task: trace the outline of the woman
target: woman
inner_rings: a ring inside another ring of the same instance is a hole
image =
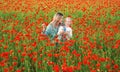
[[[63,18],[63,14],[59,12],[57,13],[56,13],[54,17],[53,18],[53,19],[49,24],[46,29],[44,33],[49,37],[50,37],[51,40],[53,40],[57,34],[58,32],[58,30]]]

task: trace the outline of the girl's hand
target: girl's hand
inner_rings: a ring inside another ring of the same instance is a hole
[[[66,35],[69,35],[69,32],[68,31],[63,33]]]
[[[60,34],[64,34],[64,33],[63,29],[61,32],[60,30]]]

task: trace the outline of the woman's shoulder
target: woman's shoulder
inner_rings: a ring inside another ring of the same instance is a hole
[[[59,29],[63,28],[63,26],[59,26]]]
[[[51,23],[49,23],[47,27],[53,27],[53,24]]]
[[[61,27],[63,28],[63,26],[58,26]]]

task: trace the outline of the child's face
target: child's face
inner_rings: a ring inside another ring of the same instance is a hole
[[[72,24],[72,20],[70,18],[66,18],[65,23],[66,26],[70,26]]]

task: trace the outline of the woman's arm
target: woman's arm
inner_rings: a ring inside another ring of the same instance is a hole
[[[43,22],[42,27],[42,32],[44,35],[46,28],[46,26]]]
[[[58,30],[57,36],[58,35],[64,34],[63,33],[64,31],[62,26],[60,26]]]
[[[46,29],[45,32],[45,33],[47,36],[51,34],[52,28],[53,27],[49,24]]]

